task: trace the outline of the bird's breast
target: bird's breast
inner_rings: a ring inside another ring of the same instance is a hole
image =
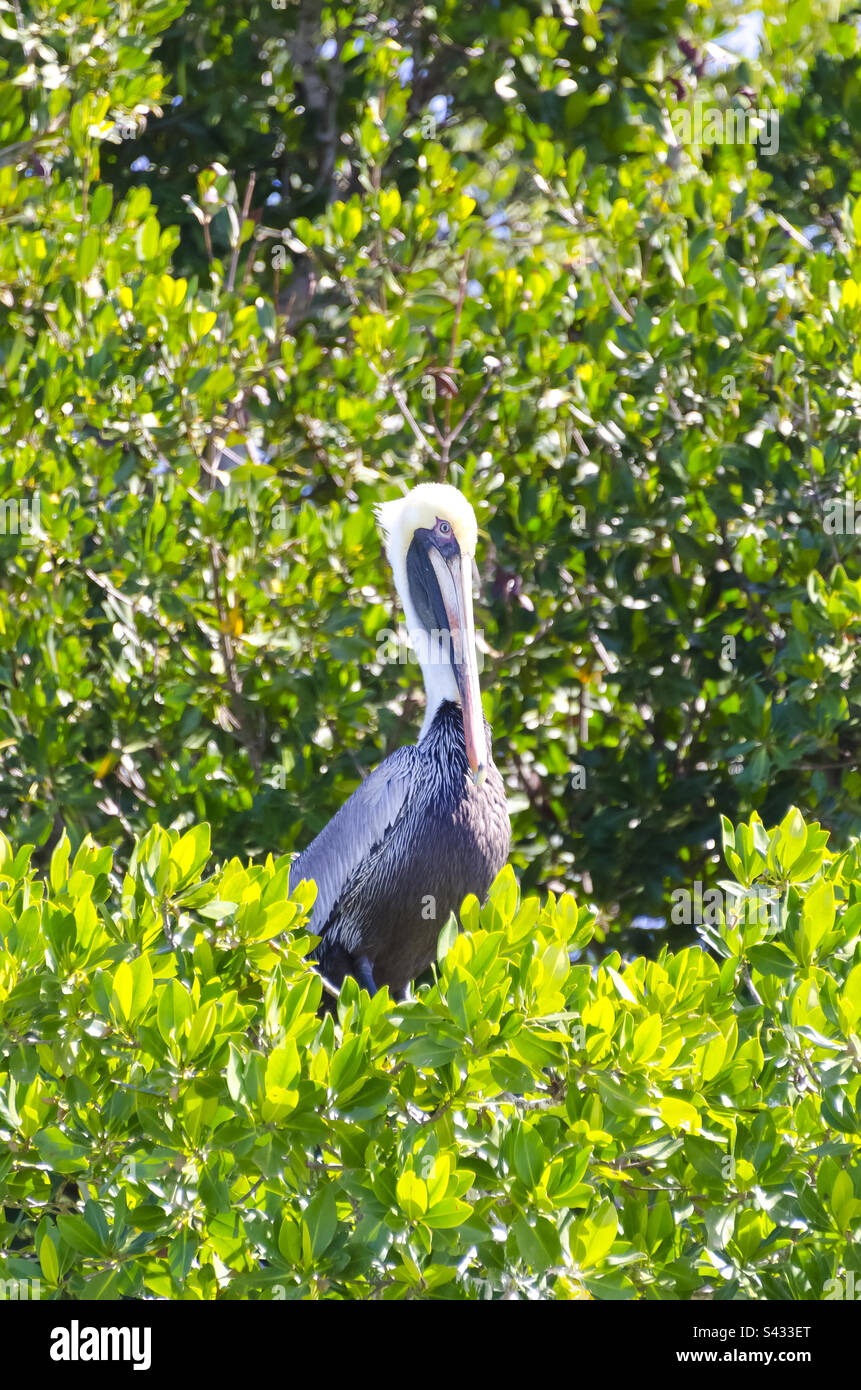
[[[349,947],[370,957],[378,987],[385,983],[396,993],[427,968],[434,958],[438,935],[452,911],[457,914],[465,897],[472,893],[482,900],[509,855],[510,831],[503,783],[492,762],[483,785],[477,787],[469,777],[465,758],[441,767],[438,748],[417,770],[407,807],[351,906],[352,918]]]

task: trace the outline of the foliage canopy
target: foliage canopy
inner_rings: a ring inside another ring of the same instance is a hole
[[[685,1298],[711,1290],[716,1298],[831,1298],[850,1268],[860,1275],[861,844],[838,856],[828,851],[826,833],[793,810],[770,832],[757,819],[725,831],[728,859],[739,880],[727,884],[727,912],[705,933],[708,945],[625,962],[614,952],[595,968],[580,958],[595,920],[571,895],[521,898],[510,867],[500,873],[485,907],[467,899],[461,935],[451,925],[441,934],[438,979],[400,1005],[345,981],[335,1019],[317,1017],[322,981],[306,965],[308,884],[285,898],[288,859],[211,866],[206,825],[178,834],[153,827],[120,877],[109,850],[85,841],[72,860],[65,836],[53,854],[46,882],[0,841],[0,1018],[9,1045],[0,1069],[0,1168],[5,1204],[0,1272],[78,1297],[468,1298],[499,1297]],[[765,889],[775,895],[775,911],[761,912]]]
[[[526,0],[520,5],[301,3],[68,0],[0,5],[0,1107],[3,1272],[72,1296],[495,1297],[820,1297],[858,1266],[861,831],[858,484],[861,296],[861,61],[852,9],[804,0],[687,5],[681,0]],[[308,968],[307,901],[285,896],[289,852],[306,844],[374,763],[416,731],[418,669],[393,658],[394,597],[372,520],[372,505],[409,482],[434,476],[463,486],[481,523],[483,695],[513,812],[513,867],[442,941],[438,978],[403,1005],[345,984],[336,1020],[318,1021],[320,982]],[[669,893],[717,878],[720,817],[733,885],[695,946],[689,924],[634,931],[637,913],[668,914]],[[746,134],[715,143],[684,133],[704,106]],[[726,32],[758,14],[757,41],[745,57]],[[750,915],[773,888],[775,916]]]
[[[842,842],[859,827],[857,631],[861,601],[856,535],[826,530],[826,506],[853,496],[858,460],[861,186],[852,113],[859,88],[855,28],[802,1],[764,4],[759,56],[742,58],[717,42],[749,7],[682,3],[407,7],[387,4],[194,6],[150,0],[132,8],[78,1],[4,11],[0,183],[0,463],[5,509],[0,546],[0,819],[10,837],[52,848],[63,830],[125,845],[159,818],[180,829],[206,818],[219,854],[301,848],[381,755],[413,736],[419,711],[416,665],[390,661],[393,597],[370,505],[414,478],[445,475],[474,500],[481,525],[486,704],[514,814],[514,864],[527,887],[583,886],[602,910],[598,936],[642,912],[663,913],[667,888],[714,871],[719,813],[780,819],[791,802],[821,816]],[[781,144],[767,155],[748,126],[748,143],[685,144],[674,135],[678,116],[705,104],[731,114],[778,114]],[[827,113],[839,88],[846,120]]]

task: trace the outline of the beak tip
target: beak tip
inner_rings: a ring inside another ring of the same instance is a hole
[[[471,769],[472,779],[477,788],[482,786],[486,779],[487,773],[487,768],[485,763],[479,763],[476,767]]]

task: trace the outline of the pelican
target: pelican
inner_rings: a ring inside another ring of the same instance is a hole
[[[510,829],[503,783],[491,757],[490,730],[481,707],[472,601],[477,525],[472,506],[456,488],[441,484],[420,484],[400,498],[377,505],[376,512],[411,643],[422,669],[427,711],[417,744],[399,747],[369,775],[290,868],[290,886],[312,879],[318,888],[310,928],[321,939],[315,951],[320,972],[336,988],[348,973],[372,993],[386,984],[396,998],[433,961],[439,932],[470,892],[482,899],[509,855]]]

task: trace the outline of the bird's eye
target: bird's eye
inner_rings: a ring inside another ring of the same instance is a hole
[[[442,519],[439,523],[439,529],[441,535],[448,536],[451,532],[451,526],[449,522]]]

